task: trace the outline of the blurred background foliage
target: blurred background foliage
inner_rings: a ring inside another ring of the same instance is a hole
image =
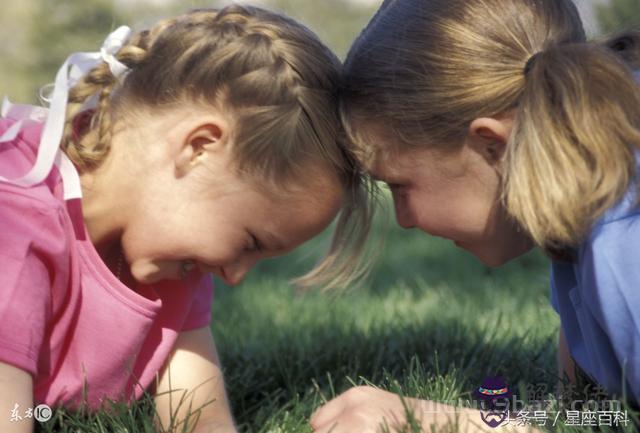
[[[70,52],[82,50],[96,51],[108,32],[120,25],[127,24],[138,30],[149,26],[159,19],[184,12],[195,7],[218,7],[228,4],[229,0],[55,0],[22,0],[18,2],[5,2],[0,19],[0,36],[4,42],[0,47],[0,96],[5,94],[15,101],[35,103],[38,88],[53,80],[56,70]],[[247,2],[278,10],[303,22],[318,34],[340,57],[344,57],[352,41],[380,4],[380,0],[248,0]],[[589,34],[595,36],[623,29],[640,26],[640,0],[576,0]]]
[[[15,101],[36,103],[38,90],[43,85],[53,81],[56,71],[70,52],[78,51],[96,51],[109,31],[125,23],[137,31],[147,28],[162,18],[179,14],[194,8],[224,6],[231,1],[192,0],[186,1],[158,0],[135,1],[119,0],[24,0],[4,5],[0,21],[0,37],[6,42],[0,46],[0,96],[5,94]],[[344,57],[351,42],[381,2],[377,0],[258,0],[244,2],[280,11],[304,23],[318,34],[340,57]]]
[[[620,30],[633,29],[640,30],[640,0],[612,0],[605,4],[596,5],[596,10],[598,21],[603,32],[608,33],[616,32]]]

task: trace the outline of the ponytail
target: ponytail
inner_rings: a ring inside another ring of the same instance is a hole
[[[568,249],[577,245],[597,219],[623,196],[635,176],[636,170],[635,151],[640,150],[640,89],[634,80],[631,69],[607,48],[590,44],[578,43],[551,47],[538,54],[525,78],[525,87],[520,99],[510,142],[507,147],[504,198],[508,210],[531,236],[535,243],[551,253]],[[625,49],[624,54],[632,57],[631,50]],[[611,48],[620,47],[615,42]]]

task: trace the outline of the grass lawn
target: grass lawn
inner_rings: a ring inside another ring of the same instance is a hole
[[[218,286],[214,303],[212,326],[224,367],[228,392],[240,430],[246,432],[311,432],[307,424],[310,415],[321,403],[355,384],[374,384],[386,389],[399,390],[406,395],[443,401],[471,399],[471,392],[489,375],[502,375],[514,393],[524,396],[530,390],[553,393],[556,382],[556,347],[559,319],[548,303],[548,262],[540,253],[533,252],[499,269],[488,269],[467,253],[458,249],[447,241],[431,238],[417,231],[403,231],[391,225],[378,263],[364,287],[343,293],[297,293],[287,285],[287,280],[309,268],[314,259],[308,256],[322,251],[327,237],[319,238],[289,256],[261,263],[240,287],[232,288]],[[40,432],[151,432],[150,405],[144,404],[124,410],[120,416],[105,415],[86,417],[57,412],[52,420],[38,427]],[[551,431],[592,431],[565,426],[562,420]],[[635,431],[631,425],[622,431]],[[550,413],[549,425],[555,416]]]

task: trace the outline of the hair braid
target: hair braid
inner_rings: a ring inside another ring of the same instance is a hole
[[[69,92],[64,131],[61,147],[78,168],[82,170],[89,170],[98,166],[109,152],[111,137],[111,95],[118,82],[107,64],[103,62],[95,67],[76,84]],[[173,23],[176,19],[170,19],[159,22],[153,29],[140,32],[133,36],[130,40],[116,55],[116,59],[130,68],[135,68],[137,64],[143,62],[154,37]],[[90,116],[90,121],[88,125],[76,125],[77,116],[87,112]],[[94,109],[88,110],[87,104],[91,99],[98,97]]]

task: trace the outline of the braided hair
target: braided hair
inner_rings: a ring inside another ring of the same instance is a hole
[[[109,152],[114,120],[131,112],[130,106],[161,110],[183,104],[208,104],[213,107],[223,107],[233,123],[231,130],[232,156],[237,169],[262,183],[285,187],[293,181],[308,177],[310,166],[326,168],[339,178],[346,193],[345,203],[337,223],[334,239],[327,258],[311,273],[297,282],[301,285],[342,286],[363,274],[364,268],[358,265],[372,217],[369,201],[373,188],[345,147],[337,104],[341,67],[340,61],[312,32],[289,18],[255,7],[232,5],[219,10],[200,9],[160,22],[148,30],[137,33],[116,53],[116,59],[129,68],[127,74],[116,79],[105,62],[96,66],[73,87],[69,94],[64,135],[61,144],[63,150],[80,170],[91,170],[99,166]],[[85,129],[78,134],[77,119],[88,114],[90,118]],[[88,102],[94,102],[95,110],[86,112]]]

